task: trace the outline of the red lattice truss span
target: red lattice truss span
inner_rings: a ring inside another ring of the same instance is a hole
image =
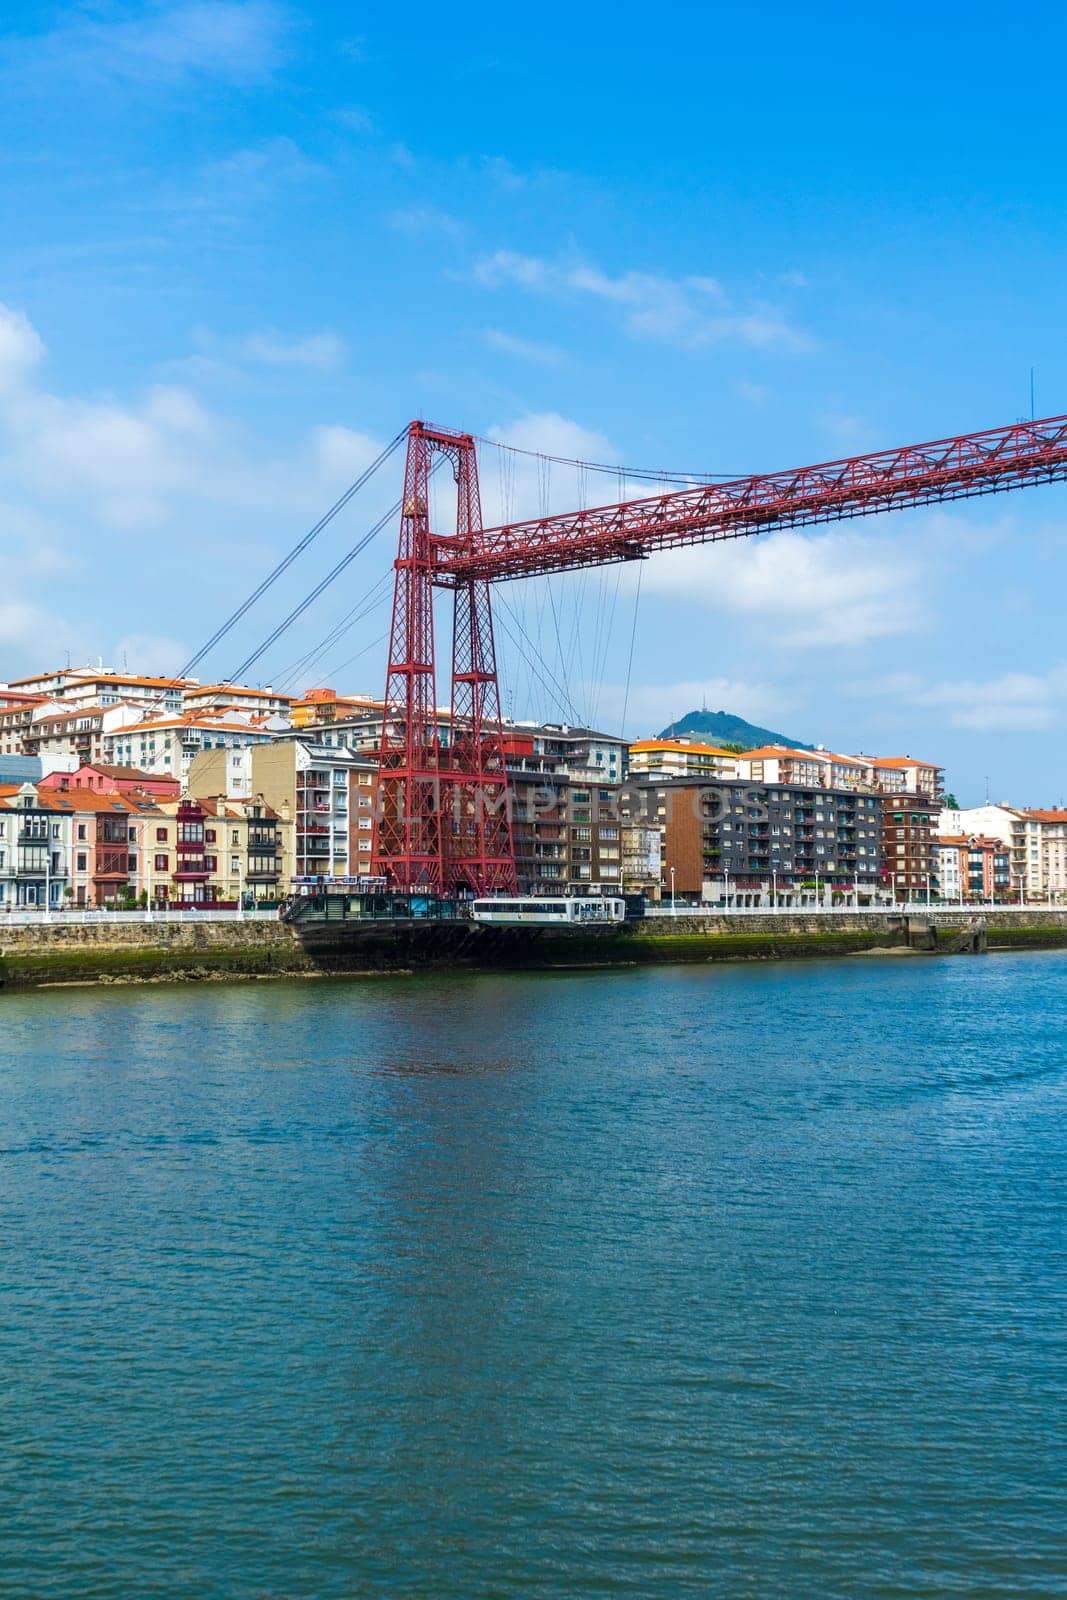
[[[973,497],[1067,478],[1067,417],[1055,417],[768,474],[759,474],[486,529],[482,526],[474,436],[414,421],[409,430],[386,694],[387,709],[379,764],[380,804],[374,844],[374,868],[405,888],[482,893],[516,888],[490,599],[492,582],[647,558],[656,551]],[[454,595],[450,742],[442,746],[438,735],[432,588],[447,587]],[[446,532],[430,528],[428,487],[435,456],[449,461],[458,489],[456,526]]]
[[[1067,417],[1055,417],[778,472],[751,476],[563,514],[529,519],[481,531],[468,551],[449,538],[435,541],[437,580],[444,583],[477,575],[495,580],[550,573],[638,558],[658,550],[745,537],[762,532],[849,519],[894,509],[972,497],[1067,478]]]

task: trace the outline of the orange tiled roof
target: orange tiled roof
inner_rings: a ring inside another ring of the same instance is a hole
[[[727,759],[736,759],[735,753],[698,741],[681,738],[666,738],[633,741],[630,745],[631,751],[669,751],[684,754],[690,752],[701,754],[709,754],[723,757]]]
[[[215,685],[197,685],[186,690],[186,698],[191,699],[208,694],[230,694],[282,700],[290,703],[294,697],[271,690],[248,687],[236,684],[217,684]]]
[[[191,681],[187,679],[145,676],[110,672],[84,668],[67,671],[62,669],[52,673],[38,673],[10,681],[10,687],[14,688],[21,684],[37,682],[43,677],[61,677],[65,675],[72,681],[64,687],[69,687],[73,684],[99,683],[124,684],[151,687],[183,688]]]
[[[906,757],[887,758],[871,757],[866,759],[871,766],[896,769],[903,769],[913,767],[924,767],[934,770],[938,770],[938,764],[914,758]]]
[[[801,750],[793,747],[773,745],[742,751],[739,759],[745,759],[791,757],[813,760],[829,760],[834,759],[826,752]]]

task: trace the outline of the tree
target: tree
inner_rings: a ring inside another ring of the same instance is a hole
[[[942,802],[942,808],[949,810],[957,810],[961,809],[958,801],[956,797],[952,792],[944,796]]]

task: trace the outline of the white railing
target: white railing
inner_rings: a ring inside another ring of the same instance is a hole
[[[1043,900],[1021,905],[1016,904],[934,901],[927,905],[925,901],[865,906],[814,904],[786,906],[690,906],[679,903],[672,909],[669,904],[646,908],[645,916],[662,918],[681,917],[823,915],[920,915],[926,913],[1017,913],[1050,910],[1067,912],[1067,904],[1050,904]]]
[[[278,909],[225,909],[147,910],[117,911],[84,909],[66,910],[47,910],[22,907],[10,909],[0,906],[0,936],[5,926],[22,925],[50,925],[167,923],[232,922],[236,921],[279,920]]]

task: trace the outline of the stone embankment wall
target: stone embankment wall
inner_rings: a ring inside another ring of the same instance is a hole
[[[486,945],[484,959],[468,938],[462,950],[418,948],[401,935],[379,931],[374,942],[361,941],[341,926],[305,949],[291,926],[278,921],[63,923],[0,926],[0,988],[15,989],[67,983],[184,980],[377,971],[392,967],[470,965],[550,966],[795,959],[847,955],[887,949],[950,950],[974,912],[919,908],[906,918],[841,912],[652,917],[628,926],[615,935],[558,937],[501,946]],[[1067,945],[1067,910],[1030,909],[985,915],[989,948],[1047,948]],[[931,923],[937,928],[936,944],[925,938]]]
[[[0,987],[17,988],[69,982],[120,981],[256,976],[312,971],[316,969],[284,923],[262,920],[193,923],[109,922],[103,919],[98,922],[0,926]]]
[[[892,950],[950,954],[958,943],[961,932],[973,925],[975,912],[920,907],[906,914],[865,915],[850,912],[665,916],[648,918],[629,927],[617,942],[617,958],[651,962],[687,961],[803,959]],[[989,948],[1053,948],[1067,945],[1067,910],[1030,909],[981,915]]]
[[[737,933],[743,934],[776,932],[806,936],[820,931],[865,933],[889,928],[898,916],[893,913],[874,915],[843,911],[821,913],[787,912],[777,913],[683,914],[648,917],[632,926],[641,934],[667,938],[675,934],[710,936]],[[977,914],[990,929],[1030,928],[1061,928],[1067,931],[1067,909],[1032,907],[1024,909],[1000,908],[995,912],[978,912],[968,909],[952,909],[915,905],[904,913],[912,923],[933,923],[940,928],[960,929],[970,924]]]

